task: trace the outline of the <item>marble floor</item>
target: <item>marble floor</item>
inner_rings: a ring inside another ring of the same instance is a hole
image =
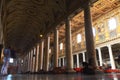
[[[120,73],[112,73],[108,74],[105,74],[91,75],[75,74],[17,74],[5,76],[0,76],[0,80],[120,80]]]

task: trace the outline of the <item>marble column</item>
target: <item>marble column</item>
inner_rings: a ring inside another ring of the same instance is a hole
[[[24,73],[26,69],[25,68],[25,56],[23,59],[23,71]]]
[[[99,48],[97,48],[98,52],[99,60],[100,66],[103,66],[102,56],[101,49]]]
[[[24,66],[25,66],[24,70],[26,73],[27,69],[26,66],[27,68],[27,59],[26,61],[27,56],[25,56],[24,59]]]
[[[111,69],[116,69],[114,58],[112,52],[112,50],[111,45],[107,45],[109,53],[111,66]]]
[[[31,50],[29,53],[29,58],[30,56],[29,61],[29,66],[28,64],[30,73],[31,71]]]
[[[28,57],[28,65],[27,63],[28,67],[28,71],[30,71],[30,65],[29,67],[30,61],[30,52],[27,53]]]
[[[76,57],[77,61],[77,68],[79,68],[79,54],[76,54],[77,59]]]
[[[25,67],[24,69],[26,70],[24,70],[26,73],[27,69],[26,66],[27,68],[27,59],[26,61],[27,56],[25,56],[24,59],[25,65],[24,63]]]
[[[21,59],[21,71],[22,73],[24,68],[23,65],[23,59]]]
[[[30,65],[30,72],[32,72],[32,67],[33,69],[32,64],[33,60],[32,62],[33,56],[33,52],[32,54],[33,51],[31,49],[30,54],[30,62],[31,60]]]
[[[42,70],[43,68],[43,57],[44,45],[44,41],[42,40],[41,40],[40,45],[39,49],[40,47],[39,53],[40,51],[39,56],[39,70]]]
[[[93,68],[97,66],[96,52],[95,47],[93,34],[92,30],[92,26],[91,15],[90,8],[89,3],[90,5],[90,0],[85,0],[83,3],[84,15],[85,29],[85,33],[86,43],[86,47],[88,58],[88,62]]]
[[[61,67],[61,58],[59,58],[59,67]]]
[[[46,37],[45,43],[46,41],[45,48],[45,57],[44,55],[45,59],[44,71],[48,71],[49,65],[49,49],[50,45],[49,47],[50,43],[50,38],[49,33]]]
[[[25,56],[25,70],[26,70],[26,73],[28,71],[28,60],[27,59],[28,57],[27,55]],[[27,53],[26,53],[27,54]]]
[[[62,65],[65,66],[65,61],[64,57],[60,59],[62,59]]]
[[[59,41],[58,34],[58,30],[59,29],[55,28],[54,33],[54,68],[57,67],[58,67],[58,39]]]
[[[27,71],[29,71],[29,51],[27,54],[27,60],[26,58],[27,62]]]
[[[87,61],[85,59],[85,52],[82,53],[83,57],[83,62]]]
[[[27,60],[28,56],[26,55],[26,57],[25,57],[25,72],[27,72],[28,71],[28,59]],[[26,53],[27,54],[27,53]]]
[[[31,64],[32,66],[32,56],[31,58],[32,55],[30,50],[30,64],[29,62],[30,69],[30,73],[32,69]]]
[[[38,61],[39,49],[39,45],[37,45],[36,48],[36,70],[34,71],[38,72]]]
[[[34,67],[33,72],[36,72],[36,47],[34,47],[34,51],[33,60],[33,65]]]
[[[33,56],[34,62],[34,72],[36,72],[36,54],[37,56],[36,52],[37,50],[36,49],[36,45],[34,48],[34,58]]]
[[[22,67],[21,64],[22,66],[21,59],[21,58],[18,58],[18,73],[21,73],[22,69]]]
[[[34,72],[34,49],[33,47],[32,54],[32,72]]]
[[[24,58],[20,61],[22,61],[22,66],[21,64],[22,68],[22,72],[24,72]]]
[[[23,63],[22,64],[22,72],[24,72],[24,57],[22,60]]]
[[[71,28],[69,19],[68,16],[65,20],[65,25],[66,23],[65,28],[65,41],[66,51],[65,49],[66,53],[66,66],[67,72],[73,72],[73,61],[72,48],[72,40],[71,35],[72,37],[71,32]]]

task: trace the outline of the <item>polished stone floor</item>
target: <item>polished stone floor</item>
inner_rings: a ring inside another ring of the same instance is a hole
[[[14,75],[16,74],[12,75],[4,76],[0,76],[0,80],[120,80],[120,73],[115,74],[117,73],[111,73],[109,74],[103,74],[93,75],[89,75],[75,74],[48,74],[50,75],[46,74],[28,74],[30,75],[26,74],[18,74]]]

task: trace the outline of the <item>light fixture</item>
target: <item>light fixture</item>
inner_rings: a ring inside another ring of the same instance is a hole
[[[42,33],[41,35],[40,33],[40,37],[43,37]]]

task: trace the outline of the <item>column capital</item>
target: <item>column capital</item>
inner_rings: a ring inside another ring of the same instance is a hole
[[[41,39],[40,43],[43,42],[44,42],[44,38],[42,39]]]
[[[71,21],[72,17],[67,16],[66,19],[70,21]]]
[[[95,48],[98,49],[98,50],[102,48],[100,47]]]
[[[85,53],[87,51],[84,51],[80,53]]]
[[[56,30],[59,30],[59,28],[57,27],[53,28]]]
[[[49,33],[45,36],[48,37],[50,36],[50,33]]]
[[[39,47],[44,41],[44,39],[41,39],[39,43],[38,42]]]
[[[92,0],[81,0],[80,4],[82,8],[86,8],[88,6],[92,6]]]
[[[111,47],[111,45],[109,44],[105,45],[108,47]]]

